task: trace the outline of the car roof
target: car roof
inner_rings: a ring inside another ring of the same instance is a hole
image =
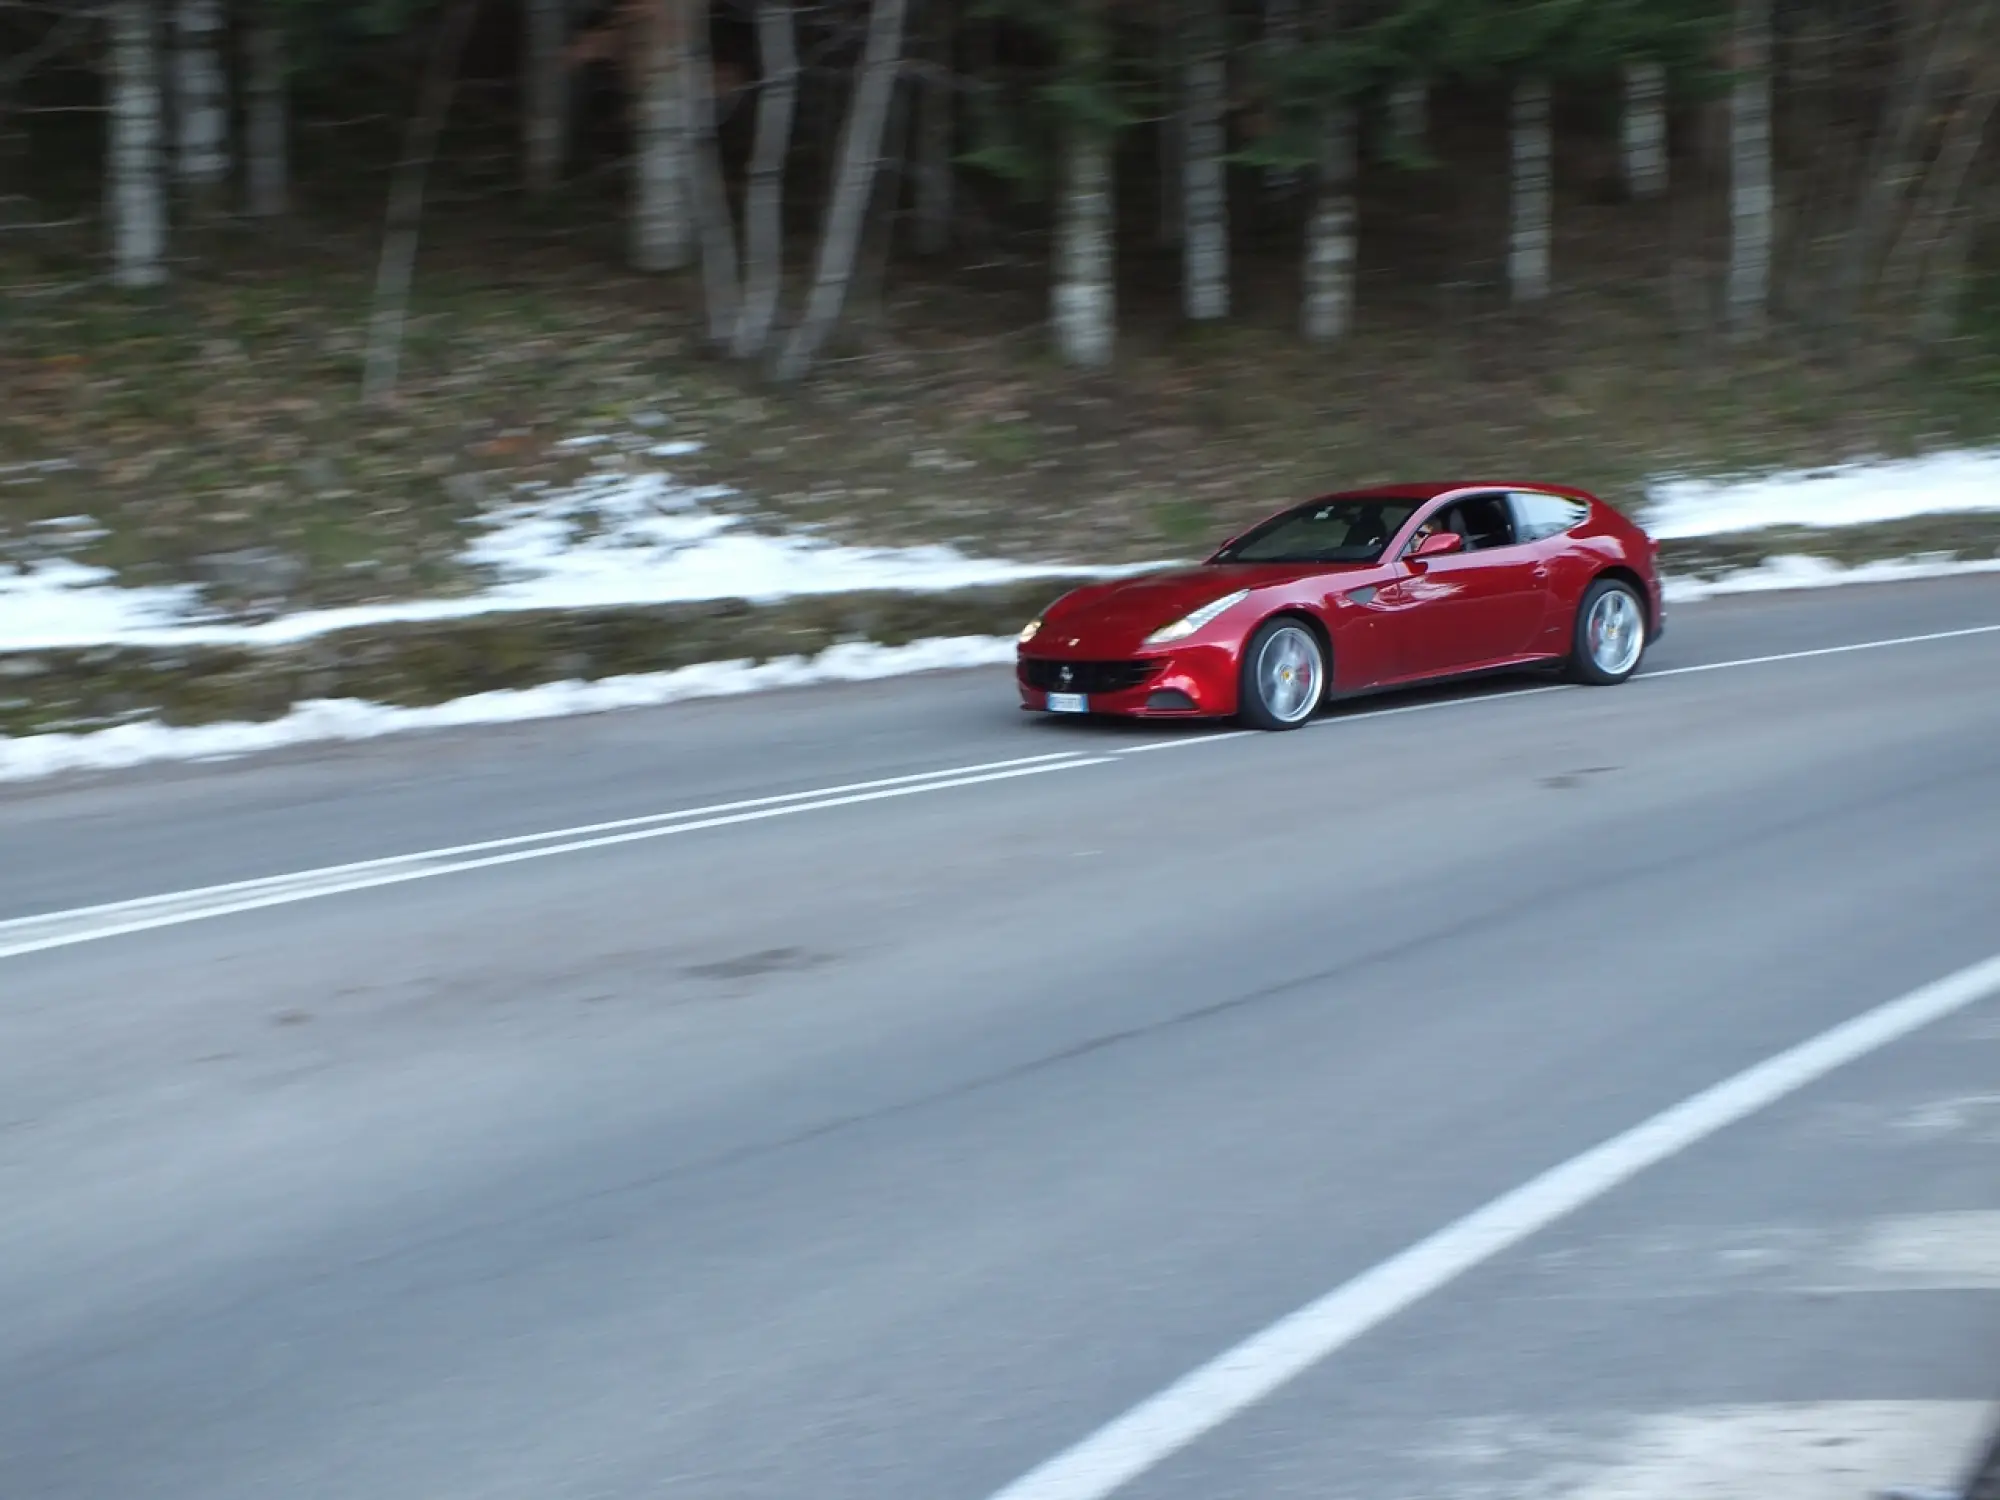
[[[1405,484],[1393,484],[1325,492],[1314,500],[1393,498],[1425,503],[1447,494],[1469,491],[1500,490],[1527,490],[1556,495],[1581,501],[1594,501],[1596,497],[1585,491],[1568,486],[1543,482],[1461,480],[1450,482],[1433,481]]]

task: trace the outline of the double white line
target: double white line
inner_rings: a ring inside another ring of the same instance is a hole
[[[1102,764],[1110,758],[1065,751],[620,819],[542,833],[507,837],[0,922],[0,959],[331,895],[788,816]]]

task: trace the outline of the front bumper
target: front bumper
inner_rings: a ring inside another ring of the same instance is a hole
[[[1025,652],[1017,654],[1017,686],[1023,711],[1050,711],[1050,694],[1081,696],[1090,715],[1142,718],[1192,718],[1228,716],[1236,711],[1234,659],[1219,648],[1197,646],[1186,651],[1154,656],[1115,659],[1047,656]]]

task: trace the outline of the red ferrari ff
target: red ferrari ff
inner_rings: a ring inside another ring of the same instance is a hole
[[[1555,485],[1425,484],[1336,493],[1286,509],[1229,541],[1200,566],[1084,586],[1065,595],[1020,632],[1017,675],[1024,710],[1153,718],[1235,717],[1272,731],[1300,727],[1329,698],[1501,669],[1559,665],[1580,683],[1613,684],[1627,680],[1665,624],[1654,539],[1588,492]]]

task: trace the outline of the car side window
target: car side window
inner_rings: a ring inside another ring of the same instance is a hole
[[[1512,545],[1517,539],[1514,519],[1505,495],[1493,494],[1472,496],[1456,502],[1447,513],[1451,520],[1450,528],[1464,536],[1466,551],[1485,551]]]
[[[1588,515],[1588,507],[1581,502],[1554,495],[1529,492],[1515,492],[1509,497],[1520,541],[1528,542],[1539,541],[1567,532],[1582,522]]]

